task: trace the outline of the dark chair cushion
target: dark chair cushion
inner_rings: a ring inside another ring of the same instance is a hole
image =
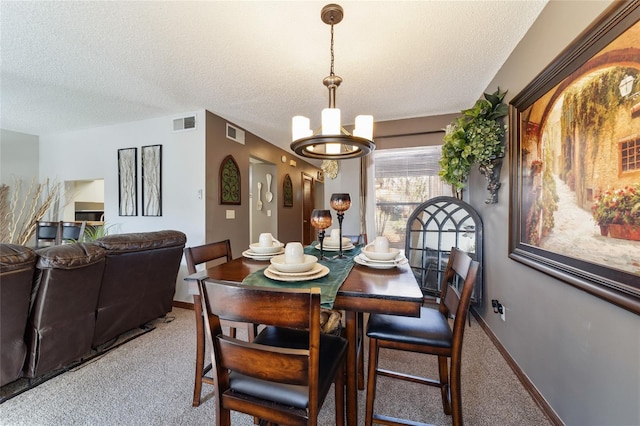
[[[367,334],[370,338],[411,344],[426,345],[445,348],[450,348],[452,341],[452,332],[448,321],[437,309],[422,307],[420,317],[415,317],[399,316],[380,314],[372,314],[369,318],[367,330]]]
[[[230,376],[230,387],[233,391],[282,404],[303,409],[308,407],[308,387],[274,383],[232,372]],[[334,372],[347,349],[347,342],[343,337],[321,333],[320,340],[319,395],[326,395],[334,379]],[[253,342],[271,346],[298,349],[308,349],[309,336],[306,331],[272,327],[266,327]]]

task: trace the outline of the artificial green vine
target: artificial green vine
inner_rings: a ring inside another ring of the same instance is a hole
[[[474,165],[481,165],[490,173],[496,159],[504,156],[505,146],[503,138],[506,131],[506,125],[502,123],[500,119],[508,114],[508,106],[502,102],[507,92],[501,92],[499,88],[496,92],[490,94],[484,93],[484,99],[478,100],[472,108],[462,111],[462,116],[453,121],[447,128],[443,139],[442,156],[439,164],[441,168],[439,175],[446,182],[454,186],[455,191],[460,191],[465,187],[470,171]]]

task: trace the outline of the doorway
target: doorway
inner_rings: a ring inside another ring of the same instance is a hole
[[[303,225],[303,245],[309,245],[315,240],[315,230],[311,225],[310,219],[312,211],[315,208],[313,192],[314,181],[313,177],[305,173],[302,173],[302,203]]]

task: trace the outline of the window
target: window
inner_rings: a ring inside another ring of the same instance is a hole
[[[388,236],[392,247],[404,249],[406,224],[409,217],[416,207],[424,201],[437,196],[452,196],[451,187],[442,181],[438,175],[440,169],[439,162],[441,155],[441,145],[412,148],[393,149],[374,151],[375,177],[375,204],[376,234]]]
[[[619,143],[620,148],[621,168],[622,173],[640,171],[640,140],[637,139]]]

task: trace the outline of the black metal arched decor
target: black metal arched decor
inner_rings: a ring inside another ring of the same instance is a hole
[[[451,248],[455,247],[464,251],[481,264],[477,275],[476,284],[472,298],[473,303],[481,303],[483,294],[483,225],[480,217],[476,211],[467,203],[454,197],[441,196],[433,198],[419,205],[413,212],[407,222],[405,248],[405,254],[420,286],[425,295],[440,296],[442,278],[446,268]]]
[[[289,174],[286,174],[283,179],[283,207],[293,207],[293,186],[292,181]]]
[[[240,170],[237,163],[232,155],[228,155],[221,163],[219,174],[219,188],[220,204],[226,204],[237,205],[241,204],[241,179]]]

